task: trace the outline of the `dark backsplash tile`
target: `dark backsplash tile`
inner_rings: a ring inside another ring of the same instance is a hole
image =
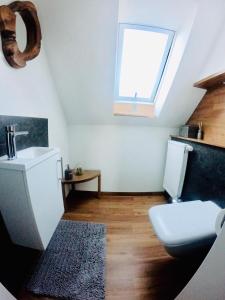
[[[225,206],[225,149],[204,144],[194,142],[184,141],[192,146],[194,150],[189,153],[187,167],[183,189],[181,199],[189,201],[190,200],[204,200],[202,201],[212,200],[220,204],[221,208]],[[184,143],[180,139],[174,139]]]
[[[29,134],[26,136],[18,136],[16,139],[17,150],[22,150],[29,147],[35,146],[44,147],[48,147],[48,119],[42,118],[25,117],[9,116],[2,116],[1,114],[0,119],[0,156],[6,155],[5,132],[5,126],[12,124],[17,124],[16,129],[18,131],[29,131]]]

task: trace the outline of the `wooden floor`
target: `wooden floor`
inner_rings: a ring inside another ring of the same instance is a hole
[[[167,254],[156,237],[149,222],[147,213],[150,207],[165,202],[164,196],[119,197],[114,196],[105,196],[100,199],[93,198],[88,198],[70,199],[69,204],[69,212],[64,214],[64,219],[71,220],[78,220],[102,223],[107,224],[107,244],[106,267],[106,300],[162,300],[173,300],[186,284],[200,264],[202,259],[198,258],[192,258],[180,260],[174,259]],[[27,293],[23,292],[19,298],[21,300],[38,300],[51,299],[44,297],[35,297]]]

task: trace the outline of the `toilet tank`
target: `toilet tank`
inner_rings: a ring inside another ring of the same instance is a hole
[[[185,176],[188,156],[189,151],[193,151],[193,147],[187,144],[175,141],[169,140],[168,143],[166,163],[164,177],[163,186],[164,188],[172,198],[173,199],[178,199],[181,195]]]

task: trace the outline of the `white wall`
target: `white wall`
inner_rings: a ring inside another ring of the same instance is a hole
[[[68,121],[71,124],[91,124],[95,120],[100,121],[99,115],[107,122],[109,111],[112,116],[113,106],[112,96],[114,89],[114,76],[117,29],[118,0],[68,0],[64,1],[60,0],[54,0],[54,6],[51,1],[41,0],[36,0],[37,5],[39,5],[40,18],[44,28],[44,33],[43,38],[46,44],[46,50],[49,62],[52,70]],[[98,107],[102,109],[95,109]]]
[[[167,142],[169,135],[177,133],[177,129],[163,128],[154,128],[139,126],[100,126],[96,125],[92,126],[86,126],[74,125],[69,127],[69,131],[70,149],[72,149],[70,156],[71,166],[74,167],[80,165],[84,168],[97,169],[101,169],[102,175],[102,190],[110,192],[149,192],[162,191],[162,184],[164,169]],[[79,185],[79,189],[96,190],[96,182]]]
[[[162,184],[164,161],[166,149],[166,140],[173,129],[158,128],[145,126],[175,127],[185,122],[200,100],[204,92],[192,86],[201,70],[224,18],[224,0],[216,0],[215,3],[209,0],[188,1],[180,0],[67,0],[65,5],[65,1],[55,0],[52,6],[52,1],[36,0],[39,10],[48,59],[67,118],[69,125],[70,155],[71,167],[81,161],[86,168],[100,168],[103,173],[103,190],[108,191],[157,191],[162,190]],[[171,28],[177,30],[177,36],[185,32],[185,36],[180,42],[182,58],[164,108],[159,117],[151,120],[146,118],[118,117],[113,116],[113,100],[117,31],[118,21],[142,23]],[[93,184],[85,187],[94,188]],[[146,125],[140,128],[135,125]],[[212,17],[213,23],[208,21]]]
[[[218,72],[224,72],[225,70],[225,61],[224,57],[225,49],[225,21],[220,31],[220,35],[215,38],[213,50],[209,55],[207,61],[207,62],[203,69],[199,78],[200,79]]]
[[[0,114],[3,115],[26,116],[31,117],[43,117],[49,119],[49,142],[51,146],[58,146],[61,150],[66,163],[68,160],[68,150],[67,127],[65,119],[55,88],[49,69],[43,45],[42,46],[41,53],[37,58],[27,63],[27,67],[20,69],[14,69],[7,64],[1,50],[0,54]],[[5,1],[0,1],[1,5]]]
[[[39,7],[41,20],[44,30],[44,37],[48,58],[61,100],[69,123],[76,125],[82,124],[125,125],[150,125],[162,127],[176,127],[186,122],[200,100],[204,92],[193,87],[193,83],[198,79],[201,72],[205,65],[208,54],[214,50],[215,38],[220,35],[225,13],[225,0],[189,0],[84,0],[54,0],[54,6],[51,1],[35,0]],[[142,24],[148,24],[176,29],[179,44],[175,47],[180,54],[176,56],[177,62],[181,59],[178,69],[174,68],[166,83],[166,92],[160,94],[159,102],[163,103],[162,97],[167,96],[164,106],[157,107],[158,117],[154,119],[117,116],[113,116],[112,109],[114,98],[114,79],[115,69],[118,16],[120,21],[132,22]],[[174,81],[170,81],[175,74]],[[67,72],[62,72],[65,68]]]

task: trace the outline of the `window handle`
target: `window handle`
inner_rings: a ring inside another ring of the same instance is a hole
[[[134,101],[134,102],[132,106],[132,112],[135,113],[136,113],[137,109],[137,97],[138,93],[136,91],[133,99]]]

